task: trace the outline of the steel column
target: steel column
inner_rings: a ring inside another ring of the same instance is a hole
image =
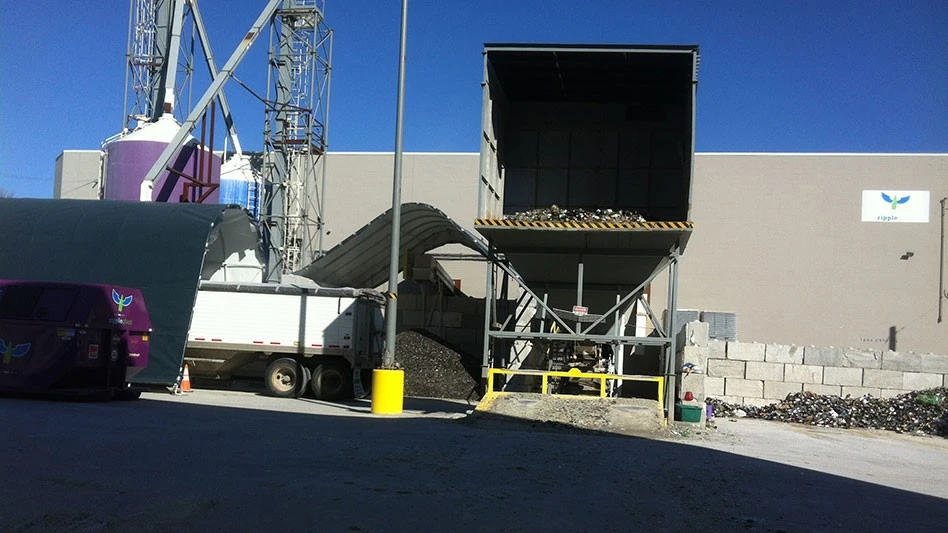
[[[669,267],[669,284],[667,310],[667,335],[668,341],[664,368],[666,381],[665,404],[669,410],[669,419],[674,416],[674,404],[677,397],[676,369],[675,364],[676,360],[677,322],[676,318],[677,310],[678,275],[678,249],[673,250],[673,257]]]
[[[400,247],[401,213],[401,196],[402,174],[405,73],[407,34],[407,0],[402,0],[401,11],[400,46],[398,66],[395,143],[392,212],[392,228],[388,285],[389,297],[386,312],[386,340],[382,363],[383,369],[395,369],[395,353],[397,300]]]

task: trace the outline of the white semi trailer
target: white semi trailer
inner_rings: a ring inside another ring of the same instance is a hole
[[[363,380],[371,369],[377,367],[380,361],[384,330],[383,315],[384,297],[377,291],[367,289],[329,288],[289,284],[203,282],[198,289],[184,356],[192,377],[230,380],[235,375],[260,374],[261,367],[268,392],[277,397],[300,397],[310,388],[317,399],[333,401],[364,394]]]

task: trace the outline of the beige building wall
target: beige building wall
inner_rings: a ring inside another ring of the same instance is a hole
[[[53,198],[58,199],[62,198],[69,199],[99,199],[100,150],[67,150],[62,152],[56,160],[53,193]]]
[[[331,152],[326,157],[327,176],[325,218],[327,234],[324,238],[324,249],[331,248],[384,212],[391,208],[394,161],[393,153]],[[429,204],[441,210],[459,224],[472,232],[477,208],[477,180],[480,156],[476,153],[404,153],[401,202],[419,202]],[[453,278],[461,280],[461,288],[466,294],[483,297],[485,290],[485,264],[480,261],[446,259],[441,259],[441,264]],[[444,256],[471,256],[473,251],[461,245],[449,245],[433,251]]]
[[[736,312],[739,340],[793,344],[884,349],[890,346],[890,331],[895,333],[895,350],[945,353],[948,348],[948,301],[945,305],[946,322],[937,322],[941,198],[948,196],[948,154],[703,154],[696,155],[691,214],[696,227],[680,265],[679,308]],[[930,190],[929,223],[861,222],[862,190]],[[660,279],[653,294],[661,307],[666,295]]]
[[[788,344],[886,349],[894,331],[897,351],[948,352],[948,301],[944,301],[946,322],[937,323],[941,198],[948,196],[948,154],[766,154],[704,153],[696,155],[691,215],[696,227],[681,262],[679,308],[736,312],[739,340]],[[327,154],[326,225],[325,249],[338,243],[391,207],[393,157],[391,153],[339,153]],[[465,227],[471,230],[477,207],[478,153],[406,153],[404,163],[402,201],[430,203]],[[929,190],[929,223],[861,222],[862,190]],[[93,192],[92,179],[98,175],[98,151],[66,151],[57,160],[56,197],[70,197]],[[477,297],[484,294],[484,263],[446,260],[441,262],[453,278],[461,279],[464,292]],[[666,291],[665,277],[653,282],[652,301],[657,312],[664,308]],[[443,254],[471,254],[464,246],[450,246],[436,251]]]

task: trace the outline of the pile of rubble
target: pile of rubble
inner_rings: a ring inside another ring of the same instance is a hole
[[[426,332],[406,331],[396,335],[395,350],[395,360],[405,371],[404,394],[411,397],[464,399],[479,399],[478,382],[474,379],[470,362],[460,353],[452,349],[434,336]]]
[[[631,210],[609,209],[602,209],[588,210],[580,208],[567,209],[553,205],[549,208],[535,209],[510,215],[505,215],[505,219],[522,222],[545,222],[549,221],[562,222],[609,222],[618,223],[641,222],[647,221],[642,214]]]
[[[785,400],[761,407],[733,404],[710,398],[706,401],[712,406],[715,417],[745,417],[837,428],[857,428],[890,430],[900,433],[915,433],[948,436],[948,388],[937,388],[924,391],[906,393],[890,399],[867,396],[856,398],[818,395],[810,392],[801,392],[788,395]]]

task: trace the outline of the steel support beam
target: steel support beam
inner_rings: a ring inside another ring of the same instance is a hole
[[[172,18],[170,22],[170,37],[167,54],[165,57],[165,85],[163,107],[162,113],[173,113],[175,105],[175,89],[177,70],[177,63],[180,51],[180,46],[184,16],[184,0],[178,0],[174,2]]]
[[[553,333],[507,331],[491,331],[490,336],[494,338],[513,340],[550,340],[573,341],[586,341],[598,343],[611,343],[616,342],[626,344],[636,344],[654,346],[660,346],[668,344],[672,339],[665,337],[638,337],[632,336],[592,334],[585,335],[581,334]]]
[[[212,50],[205,26],[198,5],[198,0],[186,0],[190,3],[192,16],[198,35],[199,41],[206,59],[206,64],[208,68],[209,74],[212,79],[216,77],[219,71]],[[234,149],[237,154],[242,154],[242,149],[240,144],[230,108],[225,92],[221,91],[217,97],[228,134],[234,146]]]
[[[142,181],[140,201],[152,201],[152,193],[155,182],[165,169],[174,155],[182,146],[189,133],[212,100],[216,97],[257,38],[263,27],[276,11],[283,0],[270,0],[225,64],[182,124],[178,131],[157,159]]]
[[[677,316],[678,272],[678,248],[673,251],[672,261],[669,266],[668,297],[666,327],[668,343],[666,347],[666,354],[664,367],[666,384],[665,393],[665,405],[669,412],[669,418],[674,416],[674,406],[677,395],[677,385],[676,381],[677,371],[675,363],[677,350]]]
[[[646,286],[652,282],[663,269],[658,267],[650,276],[632,291],[628,293],[616,304],[611,308],[600,316],[600,318],[588,326],[585,331],[589,331],[604,320],[608,315],[619,309],[630,299],[638,295]]]
[[[488,266],[486,274],[484,321],[482,369],[482,379],[485,385],[490,365],[490,336],[492,321],[491,310],[493,306],[494,293],[493,280],[495,263],[494,265],[493,245],[489,243],[488,254]]]
[[[662,327],[661,322],[654,313],[649,304],[645,298],[639,297],[638,301],[646,311],[648,316],[656,330],[662,336],[667,336],[666,333]]]

